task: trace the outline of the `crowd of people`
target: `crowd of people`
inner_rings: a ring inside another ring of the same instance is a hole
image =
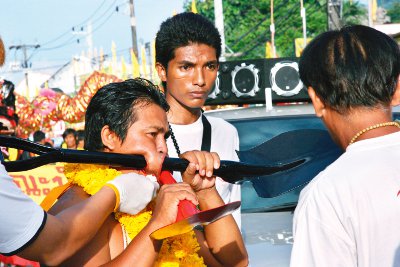
[[[56,145],[53,138],[49,137],[53,135],[47,133],[46,135],[45,131],[39,130],[32,133],[31,140],[35,143],[50,147],[60,148],[84,150],[84,130],[76,130],[72,128],[67,128],[62,135],[62,140],[63,140],[59,146]],[[18,160],[24,160],[29,159],[36,156],[34,153],[20,150],[15,152],[9,153],[10,155],[6,158],[11,161]],[[10,152],[10,149],[7,151]]]
[[[175,222],[180,201],[187,200],[205,211],[240,199],[240,185],[228,184],[212,173],[219,168],[220,160],[238,160],[235,150],[240,146],[236,129],[224,120],[203,116],[202,107],[216,79],[221,51],[221,38],[215,26],[201,15],[183,12],[162,23],[156,37],[156,68],[162,84],[162,91],[149,81],[138,78],[104,86],[93,96],[86,111],[84,132],[67,129],[63,136],[66,148],[127,154],[139,154],[145,157],[147,166],[141,171],[109,166],[70,164],[65,165],[64,172],[69,181],[68,188],[60,194],[57,203],[48,211],[44,211],[18,189],[1,165],[0,172],[0,252],[8,255],[15,254],[50,265],[79,266],[117,265],[156,266],[171,264],[186,266],[248,266],[250,262],[240,230],[240,211],[180,236],[159,240],[149,237],[153,231]],[[302,190],[293,221],[294,242],[290,266],[400,266],[400,232],[396,223],[400,220],[400,176],[396,162],[400,160],[400,124],[392,119],[392,107],[400,104],[400,46],[390,37],[367,26],[357,25],[323,33],[312,40],[302,53],[299,65],[300,78],[307,88],[317,116],[321,118],[335,142],[345,151],[343,155],[319,174]],[[190,161],[184,172],[173,174],[177,183],[160,186],[157,179],[161,174],[161,166],[167,156],[180,157]],[[45,134],[39,131],[34,134],[34,142],[45,142]],[[4,48],[0,48],[0,57],[4,57]]]

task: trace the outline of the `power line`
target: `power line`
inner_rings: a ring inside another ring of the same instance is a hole
[[[104,17],[111,9],[111,13],[112,13],[116,10],[112,8],[116,3],[117,1],[118,0],[114,0],[111,5],[108,6],[102,14],[97,17],[99,18],[94,19],[92,22],[92,24],[96,24],[97,22],[98,21],[104,18]],[[80,25],[83,25],[83,23],[79,23],[81,24],[74,25],[77,26],[79,28]],[[122,5],[121,3],[120,5]]]
[[[112,15],[116,14],[113,12],[115,12],[113,9],[112,11],[104,21],[92,30],[92,33],[95,32],[107,22],[112,16]]]
[[[82,25],[88,21],[96,15],[96,14],[101,8],[105,3],[108,0],[103,0],[103,1],[89,17],[84,20],[80,23],[73,26],[80,27],[78,26]],[[45,46],[58,40],[67,35],[71,32],[71,30],[67,30],[55,38],[52,39],[46,42],[42,43],[42,46]],[[112,4],[106,9],[106,12],[105,12],[97,19],[95,20],[101,19],[103,15],[115,4],[117,0],[114,0]]]
[[[44,67],[34,68],[30,68],[31,71],[43,70],[48,69],[58,68],[69,64],[71,62],[67,62],[69,63],[53,65]],[[130,48],[124,48],[116,51],[116,56],[125,55],[129,56],[130,54]],[[22,72],[25,70],[18,69],[20,70],[1,71],[1,73],[15,73]],[[112,57],[112,53],[108,53],[103,55],[104,58],[110,58]],[[90,58],[90,60],[100,60],[101,56],[99,56],[101,55]]]
[[[251,42],[247,42],[247,45],[246,45],[242,48],[243,50],[250,46],[250,45],[254,44],[251,48],[242,53],[244,54],[242,55],[246,55],[247,54],[260,44],[261,43],[257,41],[263,38],[266,40],[262,42],[264,42],[268,39],[264,38],[265,36],[264,34],[260,34],[254,41],[254,38]],[[281,18],[276,24],[277,25],[281,23],[277,23],[280,22],[286,23],[286,18],[287,18],[296,12],[295,11],[296,7],[291,8],[293,9],[288,10],[285,17]],[[256,42],[256,44],[252,43],[255,42]],[[268,33],[267,31],[266,33]]]
[[[17,50],[21,49],[23,52],[23,56],[24,58],[22,67],[25,69],[28,69],[30,64],[28,64],[27,50],[30,49],[36,49],[40,47],[40,45],[28,45],[24,44],[24,45],[14,45],[9,47],[9,49],[13,49]],[[28,72],[25,72],[25,76],[26,88],[29,88],[28,76]]]
[[[66,31],[57,37],[53,39],[50,39],[52,40],[46,42],[42,44],[42,46],[46,46],[46,45],[54,42],[60,39],[65,36],[69,33],[70,33],[70,30],[68,30]]]
[[[72,44],[75,43],[75,36],[73,36],[71,37],[63,43],[56,46],[46,48],[44,46],[30,56],[32,57],[38,53],[38,52],[47,51],[58,49]],[[103,19],[103,20],[96,28],[92,30],[92,33],[96,32],[98,30],[111,18],[115,11],[114,9],[109,9],[104,13],[101,15],[105,15],[108,11],[109,12],[111,13],[106,17],[102,16],[97,20],[95,21],[99,21],[99,19]],[[115,4],[116,0],[112,3]],[[79,43],[79,39],[77,39],[78,41]],[[122,5],[121,3],[119,6]]]
[[[242,54],[244,57],[260,45],[265,43],[268,39],[264,34],[260,34],[257,38],[252,40],[252,42],[248,42],[248,45],[247,45],[241,49],[247,49]],[[294,13],[296,8],[294,7],[286,13],[285,17],[281,18],[280,19],[277,23],[276,25],[278,26],[282,24],[284,26],[280,27],[276,27],[282,32],[284,32],[289,28],[294,26],[288,25],[286,19]],[[311,12],[315,10],[318,10],[318,8],[322,8],[314,5],[311,5],[308,10]],[[254,44],[248,50],[247,48],[250,44]],[[295,26],[296,30],[299,28]]]
[[[77,25],[82,25],[88,22],[89,21],[91,21],[89,20],[95,16],[95,15],[101,8],[105,3],[108,0],[103,0],[103,1],[93,13],[86,19],[79,24]],[[113,5],[115,2],[114,0],[114,2]]]
[[[61,44],[53,47],[45,48],[41,48],[38,50],[43,51],[48,51],[61,48],[62,47],[69,45],[73,43],[75,43],[76,39],[75,41],[75,36],[73,36],[68,39],[68,40]]]
[[[250,28],[250,30],[238,37],[234,43],[230,45],[232,46],[230,47],[234,47],[236,45],[249,34],[255,31],[265,22],[270,18],[266,17],[267,18],[263,19],[260,21],[254,26]],[[278,6],[277,6],[275,10],[277,11],[284,6],[286,6],[286,3],[289,1],[284,1],[286,2],[282,3]]]

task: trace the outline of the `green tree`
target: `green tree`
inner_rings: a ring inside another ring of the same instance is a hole
[[[241,53],[240,59],[245,59],[265,57],[265,43],[271,39],[270,26],[270,1],[264,0],[254,0],[250,1],[234,0],[223,1],[226,46],[233,51]],[[297,0],[282,0],[275,2],[274,11],[275,35],[275,44],[277,52],[280,57],[294,56],[294,38],[303,38],[302,19],[300,15],[300,2]],[[306,30],[308,38],[312,38],[327,29],[326,0],[304,0],[304,6],[306,10],[307,25]],[[214,11],[213,0],[206,0],[202,1],[197,1],[197,8],[198,12],[213,21],[214,19]],[[191,7],[191,0],[187,0],[184,5],[184,9],[190,11]]]
[[[391,23],[400,23],[400,2],[393,2],[389,9],[387,11],[387,15],[390,16],[391,20]]]
[[[349,25],[362,24],[362,23],[367,21],[368,19],[367,11],[366,7],[363,6],[357,1],[353,3],[349,1],[345,1],[343,7],[343,25]]]

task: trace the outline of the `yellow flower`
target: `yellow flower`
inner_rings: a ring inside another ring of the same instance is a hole
[[[181,235],[168,238],[164,240],[157,260],[154,266],[169,267],[190,267],[205,266],[203,259],[197,253],[200,248],[195,235],[194,231],[192,231]],[[82,187],[84,191],[91,195],[95,194],[105,183],[113,179],[121,173],[118,171],[105,166],[90,164],[65,164],[64,171],[66,178],[73,183]],[[125,229],[131,240],[145,227],[151,218],[155,202],[151,202],[146,208],[136,215],[132,215],[116,212],[115,217]]]
[[[173,262],[165,262],[160,265],[162,267],[179,267],[179,263]]]
[[[186,252],[182,250],[178,250],[174,252],[175,256],[175,257],[180,258],[178,259],[182,258],[188,254],[184,253]]]

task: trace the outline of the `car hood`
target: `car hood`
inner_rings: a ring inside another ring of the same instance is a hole
[[[259,266],[271,266],[278,267],[289,266],[290,262],[290,255],[293,241],[292,228],[293,213],[289,210],[284,212],[274,212],[252,213],[242,213],[242,233],[249,256],[250,266],[254,267]]]

